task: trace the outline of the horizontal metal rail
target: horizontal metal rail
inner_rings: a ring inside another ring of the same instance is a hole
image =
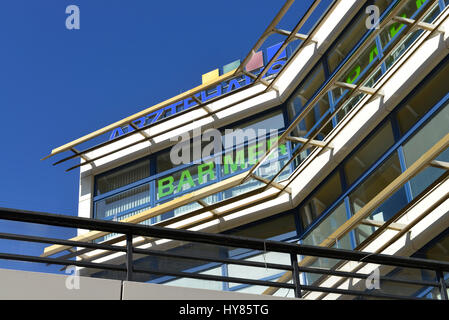
[[[73,265],[86,268],[109,270],[126,272],[128,280],[133,273],[141,273],[179,278],[186,277],[195,279],[237,283],[270,287],[293,289],[297,289],[295,284],[222,276],[218,276],[179,271],[180,272],[135,268],[132,264],[133,254],[146,255],[153,255],[170,258],[190,259],[221,264],[234,264],[254,267],[287,270],[294,270],[293,266],[234,259],[209,257],[163,252],[151,249],[144,249],[134,248],[132,242],[132,236],[138,236],[185,241],[256,250],[265,252],[273,252],[355,261],[399,267],[434,270],[438,272],[449,272],[449,263],[423,259],[401,257],[330,248],[324,248],[311,246],[218,234],[213,234],[140,225],[90,219],[84,218],[10,209],[0,209],[0,219],[48,225],[105,231],[126,234],[127,238],[127,246],[114,246],[32,236],[1,233],[0,238],[4,239],[47,243],[51,241],[78,247],[84,246],[97,249],[117,251],[126,253],[128,263],[126,267],[119,265],[70,260],[61,258],[37,257],[14,254],[0,253],[0,259],[35,262],[68,266]],[[382,293],[367,292],[352,290],[333,289],[300,285],[302,290],[315,290],[321,292],[328,292],[361,295],[359,296],[388,297]],[[330,274],[337,276],[349,276],[361,279],[367,275],[337,271],[299,267],[296,271]],[[410,298],[392,295],[387,296],[393,299]],[[393,281],[405,283],[403,279],[387,279]],[[420,285],[435,285],[421,281]],[[412,285],[418,282],[407,282]]]
[[[164,271],[149,269],[133,268],[132,272],[137,273],[172,277],[179,278],[189,278],[193,279],[243,284],[261,286],[275,286],[279,288],[294,289],[296,288],[294,284],[273,282],[273,281],[256,280],[225,276],[219,276],[186,272],[178,272]],[[96,269],[116,271],[122,271],[124,276],[128,269],[122,266],[102,263],[96,263],[66,260],[57,258],[48,258],[14,254],[0,253],[0,259],[28,262],[52,264],[58,265],[73,266]],[[373,292],[368,292],[353,290],[348,290],[302,285],[301,288],[308,291],[313,291],[357,296],[374,297],[388,299],[405,300],[419,300],[419,298]]]
[[[292,266],[272,263],[266,263],[233,259],[229,259],[216,257],[212,257],[193,255],[187,255],[171,253],[155,250],[134,248],[133,251],[135,253],[170,258],[195,260],[227,264],[232,264],[245,266],[266,268],[284,270],[292,270]],[[100,250],[119,252],[127,252],[126,246],[117,246],[102,244],[90,243],[78,241],[64,240],[61,239],[22,235],[7,233],[0,233],[0,239],[12,240],[30,242],[68,245],[72,247],[82,247]],[[68,257],[64,257],[64,259],[68,259]],[[83,261],[87,261],[84,258]]]
[[[275,286],[279,288],[286,288],[293,289],[295,288],[293,284],[283,283],[278,283],[270,281],[256,280],[242,278],[222,276],[218,276],[185,272],[177,272],[163,271],[151,269],[132,268],[132,272],[164,276],[168,276],[189,278],[203,280],[238,283],[262,286]],[[127,267],[117,265],[101,263],[97,263],[77,261],[55,258],[39,257],[24,255],[4,253],[0,253],[0,259],[28,262],[51,264],[70,266],[70,265],[87,268],[126,272],[128,271]]]
[[[110,221],[95,220],[87,218],[59,215],[46,213],[12,209],[0,208],[0,219],[14,221],[33,223],[63,227],[70,227],[80,229],[86,229],[125,234],[131,234],[135,236],[152,237],[162,239],[167,239],[202,243],[215,245],[249,249],[267,252],[292,253],[307,256],[323,257],[356,261],[361,261],[378,264],[383,264],[398,267],[437,270],[449,272],[449,263],[424,259],[400,257],[348,250],[313,246],[295,244],[275,241],[218,234],[214,234],[196,231],[173,229]]]
[[[313,291],[327,293],[339,294],[344,296],[350,295],[358,297],[358,296],[365,297],[375,297],[383,299],[406,300],[427,300],[422,298],[411,297],[407,297],[396,295],[381,293],[376,293],[368,291],[361,291],[346,289],[329,288],[325,287],[321,287],[306,285],[302,285],[301,288],[306,291]]]
[[[355,272],[348,272],[330,269],[326,269],[309,267],[297,267],[300,272],[308,273],[321,274],[330,276],[334,276],[346,278],[353,278],[366,279],[373,275],[369,274],[363,274]],[[381,276],[380,275],[379,280],[407,284],[415,285],[428,286],[438,287],[439,286],[438,282],[413,280],[396,278]]]

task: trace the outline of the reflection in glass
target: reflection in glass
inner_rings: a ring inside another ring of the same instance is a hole
[[[364,206],[380,192],[397,177],[401,174],[401,169],[399,159],[397,153],[393,153],[388,160],[387,160],[379,167],[363,182],[349,195],[349,199],[352,213],[354,214]]]
[[[341,195],[342,191],[339,172],[336,172],[316,191],[304,205],[299,208],[300,216],[303,228],[306,228],[317,218]]]
[[[150,161],[147,159],[143,160],[118,170],[114,170],[105,174],[98,176],[96,180],[96,195],[100,195],[141,180],[150,176]]]
[[[388,122],[380,128],[374,135],[357,150],[355,154],[345,161],[344,168],[348,184],[351,185],[363,173],[378,159],[394,144],[394,139],[392,127],[390,122]]]
[[[347,221],[347,215],[345,206],[344,201],[328,216],[316,227],[313,230],[307,237],[303,239],[303,244],[312,245],[319,245],[325,240],[345,222]],[[349,241],[348,242],[346,238],[343,242],[339,238],[339,248],[351,249],[351,245]]]

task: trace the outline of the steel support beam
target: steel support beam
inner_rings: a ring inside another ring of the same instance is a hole
[[[416,22],[416,20],[404,17],[397,16],[392,19],[394,20],[401,23],[405,24],[410,25],[416,24],[416,27],[424,30],[427,31],[443,33],[444,29],[441,27],[436,26],[435,24],[427,23],[422,21]]]

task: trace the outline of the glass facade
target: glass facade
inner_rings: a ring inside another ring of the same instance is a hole
[[[162,151],[148,157],[97,176],[95,180],[94,213],[94,218],[118,221],[211,184],[248,170],[277,139],[278,135],[285,129],[285,116],[283,110],[267,112],[255,118],[248,119],[221,129],[222,135],[222,152],[218,154],[211,153],[211,156],[201,159],[194,158],[195,141],[188,141],[186,153],[189,157],[190,163],[186,164],[174,165],[170,157],[171,150]],[[257,170],[257,174],[265,178],[270,178],[278,171],[285,162],[290,153],[290,148],[288,143],[279,146],[278,155],[266,163]],[[248,181],[250,182],[202,200],[209,204],[217,202],[261,186],[259,181]],[[152,224],[199,208],[198,203],[192,203],[144,222]],[[201,142],[201,151],[212,141]],[[235,129],[239,135],[238,138],[245,137],[236,140]],[[287,171],[280,179],[290,172]],[[229,130],[234,130],[232,134]]]
[[[190,165],[173,165],[170,159],[170,151],[161,152],[156,156],[152,156],[144,162],[137,163],[134,167],[126,168],[96,177],[94,205],[94,217],[119,220],[122,215],[133,213],[140,209],[154,207],[166,201],[249,169],[273,142],[267,138],[267,142],[237,147],[229,156],[226,149],[222,156],[222,165],[217,164],[215,159],[193,159]],[[298,87],[294,94],[281,108],[277,114],[270,114],[236,125],[242,129],[276,129],[280,132],[306,108],[311,100],[326,82],[348,58],[351,54],[364,40],[371,31],[366,32],[365,19],[365,11],[362,9]],[[301,137],[323,140],[329,133],[353,107],[361,95],[345,101],[340,111],[335,116],[334,112],[349,90],[335,89],[323,96],[299,123],[293,134]],[[353,62],[354,66],[340,81],[355,84],[371,65],[382,56],[384,49],[403,31],[404,27],[396,23],[386,27],[366,53],[361,55],[359,60]],[[300,148],[303,144],[290,142],[279,148],[279,157],[274,161],[266,160],[256,173],[263,178],[270,179],[280,170],[294,152]],[[361,172],[368,163],[363,162],[368,155],[363,153],[372,153],[373,148],[367,148],[346,165],[352,168],[347,178],[350,184],[359,170]],[[220,201],[261,185],[258,181],[252,181],[216,196],[214,201]],[[402,16],[412,17],[418,13],[425,1],[409,1],[400,2]],[[398,1],[378,0],[372,2],[383,11],[382,18]],[[391,67],[383,63],[376,74],[365,86],[373,86],[380,76]],[[299,165],[310,152],[310,148],[301,152],[293,162],[293,166]],[[436,4],[433,13],[428,17],[429,21],[442,9],[442,4]],[[294,167],[288,167],[277,180],[286,178]],[[388,135],[391,131],[379,136],[377,140],[392,141]],[[397,59],[412,42],[402,45],[402,53],[395,53]],[[225,146],[233,136],[229,137],[223,132]],[[160,221],[160,218],[154,218],[151,223]],[[136,188],[146,183],[146,187]],[[149,195],[137,195],[144,192]],[[199,164],[194,161],[203,162]]]
[[[449,61],[441,65],[378,125],[298,207],[293,210],[271,218],[227,232],[237,235],[317,245],[329,238],[335,230],[354,215],[382,190],[403,172],[448,131],[449,109],[449,96],[447,86],[449,79]],[[201,163],[179,166],[171,165],[168,151],[159,153],[125,168],[98,176],[96,180],[95,218],[118,218],[143,209],[155,206],[212,183],[247,170],[257,155],[257,141],[251,157],[250,144],[235,147],[231,156],[220,154],[222,161],[220,165],[203,158]],[[365,25],[365,8],[362,9],[305,78],[284,105],[277,111],[230,127],[276,128],[282,132],[286,126],[297,118],[326,83],[368,35]],[[293,135],[323,140],[355,105],[362,95],[347,100],[348,89],[334,88],[318,101],[297,125]],[[372,212],[368,219],[378,222],[384,222],[390,219],[442,175],[444,170],[428,168],[397,191],[386,201]],[[385,28],[359,59],[353,61],[351,70],[338,80],[342,82],[357,84],[363,74],[381,58],[394,40],[405,30],[401,23],[392,23]],[[403,40],[400,46],[375,70],[374,74],[364,85],[372,88],[382,75],[386,73],[422,32],[416,30]],[[337,248],[354,249],[369,237],[378,228],[367,224],[360,225],[341,239],[333,239]],[[272,177],[302,144],[289,143],[279,147],[280,157],[261,166],[257,173],[264,177]],[[396,1],[380,0],[369,2],[380,7],[384,17],[398,2],[402,7],[400,16],[414,18],[426,1]],[[237,276],[243,272],[248,273],[248,267],[207,264],[203,263],[193,268],[186,266],[180,269],[195,272]],[[279,262],[290,258],[263,253],[222,248],[219,255],[239,259]],[[205,199],[208,204],[230,198],[264,185],[257,181],[249,181],[244,184]],[[251,286],[210,282],[210,287],[201,282],[198,286],[245,292],[261,293],[265,289]],[[151,220],[153,223],[200,208],[199,204],[190,204]],[[173,279],[165,277],[148,280],[159,283],[193,286],[200,280]],[[274,280],[282,276],[267,269],[265,273],[254,273],[255,279]],[[426,21],[432,21],[443,8],[443,1],[438,1]],[[337,262],[329,259],[318,259],[313,266],[331,266]],[[294,165],[299,165],[310,152],[305,150],[296,159]],[[134,178],[122,179],[121,174],[127,170],[135,173]],[[445,151],[438,159],[449,161],[449,152]],[[317,277],[306,275],[306,283],[312,283]],[[286,178],[294,168],[289,168],[279,179]],[[107,185],[107,181],[112,181],[112,187]],[[341,112],[334,112],[341,105]]]
[[[438,83],[443,80],[449,81],[449,59],[444,63],[406,99],[363,141],[355,149],[296,209],[226,232],[227,234],[290,242],[298,242],[309,245],[317,245],[324,241],[337,229],[415,161],[416,157],[427,151],[441,136],[449,132],[448,126],[440,125],[448,122],[449,102],[449,91]],[[439,169],[428,168],[435,171],[433,175],[418,175],[402,187],[370,214],[368,219],[378,222],[387,221],[414,199],[419,193],[438,179],[445,172]],[[423,111],[422,116],[416,119],[405,133],[400,130],[399,119],[409,107],[409,103],[425,93],[429,87],[435,88],[433,92],[434,99],[430,99],[421,107]],[[246,260],[277,263],[283,261],[288,264],[288,255],[258,252],[240,249],[233,250],[229,249],[224,251],[226,257]],[[336,248],[354,249],[370,236],[378,227],[361,224],[341,239],[334,239]],[[259,270],[253,274],[249,267],[230,265],[221,265],[221,275],[254,275],[254,279],[275,281],[284,274],[277,271],[268,269],[263,271]],[[424,289],[413,285],[406,288],[393,281],[383,280],[382,287],[387,293],[397,294],[400,288],[405,295],[422,295]],[[431,280],[436,276],[420,274],[408,269],[398,269],[387,276],[393,279]],[[227,290],[261,294],[265,288],[254,286],[222,283],[222,290]],[[319,258],[309,265],[315,267],[329,268],[337,264],[338,260]],[[311,284],[320,277],[314,274],[304,273],[303,283]],[[179,280],[158,278],[152,282],[172,284]],[[449,150],[445,150],[437,159],[449,162]],[[417,143],[421,147],[409,154],[407,146]],[[182,279],[187,286],[195,286],[196,280]],[[218,269],[204,263],[202,271]],[[216,288],[216,284],[211,283],[212,288]],[[434,290],[429,294],[439,294]]]
[[[365,20],[366,15],[364,7],[356,16],[306,77],[286,104],[290,122],[301,116],[302,117],[293,133],[294,135],[319,140],[323,140],[354,107],[364,94],[357,94],[348,99],[349,90],[341,87],[335,88],[323,95],[311,109],[309,105],[318,93],[335,74],[343,64],[350,60],[348,71],[336,81],[351,84],[358,84],[364,75],[387,54],[396,39],[405,32],[404,25],[397,23],[388,24],[372,42],[366,45],[365,51],[356,59],[349,60],[352,53],[364,43],[371,31],[366,32]],[[373,87],[378,81],[393,65],[413,43],[422,32],[421,30],[416,30],[406,37],[396,50],[390,53],[386,60],[374,69],[371,77],[362,84],[366,87]],[[409,18],[413,18],[422,11],[425,1],[416,1],[412,0],[400,1],[377,0],[369,2],[379,7],[382,19],[397,5],[401,6],[400,15]],[[441,3],[435,3],[432,7],[431,13],[425,17],[425,21],[432,21],[441,11],[445,6]],[[309,154],[311,150],[304,150],[297,155],[294,162],[297,167]],[[297,151],[303,144],[297,143],[292,146],[292,152]],[[300,114],[307,108],[311,111],[304,115]]]
[[[440,86],[432,86],[442,80],[449,81],[449,66],[447,62],[432,79],[422,86],[409,98],[405,101],[375,130],[370,134],[368,138],[339,165],[334,174],[324,181],[320,187],[310,195],[306,201],[299,208],[300,219],[304,228],[305,240],[308,244],[318,244],[337,229],[324,227],[324,230],[332,230],[324,234],[321,225],[328,225],[333,221],[345,221],[356,213],[405,170],[449,131],[448,126],[443,124],[448,122],[449,105],[446,101],[448,90]],[[443,170],[429,167],[406,184],[370,215],[371,220],[383,222],[388,220],[442,174]],[[410,129],[402,134],[399,120],[404,113],[404,109],[409,110],[409,101],[414,101],[420,96],[425,95],[430,85],[433,89],[433,98],[420,105],[423,110],[425,116],[415,119],[414,123],[410,122]],[[321,194],[323,189],[343,190],[332,195],[339,199],[321,210],[322,214],[312,222],[308,213],[311,201]],[[350,235],[351,243],[347,249],[352,249],[373,233],[375,227],[360,226]],[[449,155],[447,151],[440,155],[440,159],[447,159]],[[335,176],[340,178],[337,184],[339,188],[335,187]],[[434,100],[439,98],[439,103],[433,105]],[[344,206],[346,213],[346,219],[342,213]],[[315,242],[310,239],[320,239]],[[345,240],[346,245],[350,244]]]

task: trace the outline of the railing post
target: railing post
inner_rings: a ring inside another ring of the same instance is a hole
[[[444,300],[448,300],[447,288],[446,285],[443,272],[438,270],[437,272],[436,270],[437,279],[439,283],[439,287],[441,295],[441,299]]]
[[[291,253],[290,255],[292,267],[293,268],[292,273],[293,284],[295,285],[295,297],[297,298],[301,298],[302,296],[301,289],[301,285],[300,281],[298,263],[297,256],[295,253]]]
[[[132,234],[126,234],[126,256],[127,260],[126,264],[127,268],[126,280],[128,281],[132,281],[133,263],[133,245],[132,241],[133,237]]]

